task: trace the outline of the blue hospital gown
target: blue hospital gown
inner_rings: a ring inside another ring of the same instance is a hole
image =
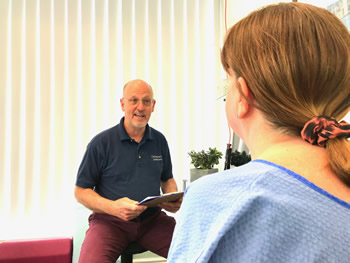
[[[299,175],[285,168],[263,160],[255,160],[243,166],[206,176],[189,185],[181,207],[167,261],[171,263],[214,262],[226,263],[233,262],[304,263],[350,263],[350,204],[326,192]]]

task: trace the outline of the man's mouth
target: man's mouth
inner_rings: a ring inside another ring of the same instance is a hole
[[[136,114],[135,112],[134,116],[142,118],[146,116],[143,114]]]

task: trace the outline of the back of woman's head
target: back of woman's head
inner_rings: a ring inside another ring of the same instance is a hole
[[[316,116],[328,116],[340,121],[350,109],[350,35],[348,30],[337,17],[325,9],[302,3],[280,3],[280,4],[268,6],[252,13],[240,21],[228,31],[222,51],[221,58],[224,69],[228,72],[232,70],[237,76],[244,78],[254,98],[250,102],[262,112],[269,123],[275,128],[292,135],[299,136],[305,124]],[[350,142],[344,137],[328,140],[326,145],[330,158],[330,167],[350,187]]]

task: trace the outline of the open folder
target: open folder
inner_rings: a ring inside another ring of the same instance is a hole
[[[167,202],[176,201],[182,197],[183,197],[184,193],[185,192],[172,192],[174,193],[169,193],[158,196],[151,196],[147,197],[138,203],[138,205],[144,205],[149,207],[156,206],[161,203],[163,202]]]

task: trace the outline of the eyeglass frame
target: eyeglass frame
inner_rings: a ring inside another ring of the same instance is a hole
[[[128,103],[129,101],[131,105],[137,105],[141,100],[142,102],[142,104],[147,107],[153,106],[152,105],[152,103],[156,100],[152,99],[145,99],[133,98],[129,99],[127,98],[123,98],[123,99],[128,101]],[[149,100],[149,105],[148,103]]]

